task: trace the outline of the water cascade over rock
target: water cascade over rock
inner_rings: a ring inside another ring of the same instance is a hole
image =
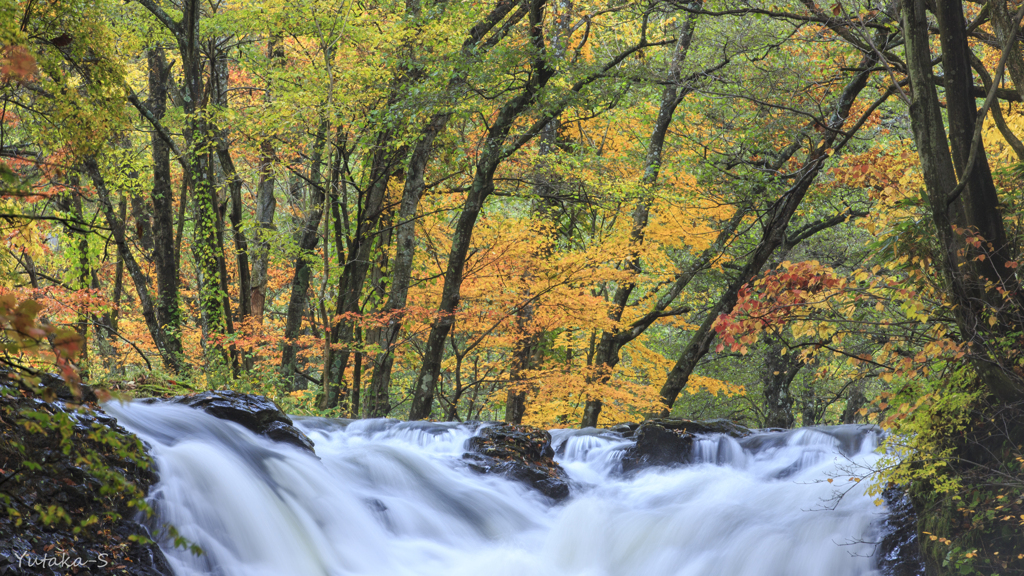
[[[850,481],[876,460],[877,430],[867,427],[847,426],[775,432],[733,430],[728,433],[688,431],[677,455],[644,460],[636,455],[637,439],[609,430],[552,430],[550,447],[561,471],[541,474],[555,490],[546,494],[530,483],[539,472],[513,472],[499,465],[507,454],[494,446],[494,438],[514,432],[483,432],[494,425],[296,418],[293,424],[315,443],[315,456],[305,449],[254,434],[243,426],[179,404],[107,404],[106,409],[149,444],[161,478],[150,494],[159,518],[205,551],[200,556],[166,542],[162,545],[177,576],[210,575],[629,576],[866,576],[881,574],[876,555],[887,510],[864,494],[865,484]],[[527,455],[542,466],[549,450]],[[633,452],[633,461],[624,471],[624,458]],[[639,428],[626,427],[629,436]]]

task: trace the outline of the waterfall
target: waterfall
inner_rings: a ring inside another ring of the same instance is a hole
[[[574,481],[572,497],[557,505],[526,485],[475,472],[461,461],[464,443],[483,425],[368,420],[351,422],[314,418],[296,418],[296,425],[315,442],[317,456],[252,434],[241,426],[181,405],[108,404],[105,408],[149,445],[160,476],[150,495],[158,524],[169,524],[204,551],[198,556],[166,539],[160,543],[178,576],[206,575],[567,576],[863,576],[879,574],[873,554],[880,520],[885,514],[852,478],[876,459],[877,432],[867,427],[843,426],[760,433],[739,440],[719,435],[698,437],[688,464],[623,475],[619,460],[633,442],[609,431],[553,430],[556,458]]]

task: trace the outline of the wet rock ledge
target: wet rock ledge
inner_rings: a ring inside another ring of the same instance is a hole
[[[622,472],[628,473],[652,466],[671,466],[686,462],[691,452],[695,434],[722,433],[739,439],[752,433],[750,429],[724,419],[697,421],[674,418],[657,418],[647,420],[641,424],[625,423],[610,428],[626,437],[635,438],[636,444],[628,449],[622,460]]]
[[[467,442],[464,459],[473,470],[483,474],[495,474],[527,484],[555,501],[565,500],[570,494],[568,475],[553,458],[555,454],[551,444],[551,436],[546,430],[524,425],[496,424],[485,428]]]
[[[108,428],[117,440],[128,446],[137,440],[90,401],[91,411],[77,411],[69,390],[55,378],[43,378],[47,388],[29,388],[0,373],[0,512],[0,575],[92,575],[171,576],[172,572],[163,554],[155,544],[141,544],[131,536],[150,534],[138,521],[138,514],[125,492],[104,493],[95,469],[76,462],[88,447],[99,455],[98,465],[118,474],[145,493],[156,480],[155,472],[133,460],[124,450],[101,444],[90,437],[97,428]],[[27,429],[25,424],[41,418],[64,422],[65,426],[46,433]],[[44,524],[39,511],[62,509],[67,519],[50,525]],[[68,435],[70,444],[67,455],[62,445],[62,432]],[[95,522],[76,533],[74,529],[95,516]]]
[[[922,576],[927,573],[921,550],[918,532],[918,517],[915,511],[910,497],[901,486],[891,485],[883,491],[882,496],[889,513],[881,523],[882,538],[878,547],[879,567],[883,576]]]
[[[219,390],[166,398],[148,398],[138,400],[144,403],[157,403],[168,402],[182,404],[205,412],[218,418],[238,423],[253,432],[276,441],[291,444],[314,454],[314,444],[306,435],[293,425],[293,421],[272,401],[262,396],[241,393],[228,390]]]
[[[157,479],[157,472],[123,455],[123,451],[99,444],[88,438],[96,426],[110,429],[122,444],[131,444],[138,440],[99,408],[89,387],[83,387],[86,411],[78,411],[72,393],[59,378],[44,375],[41,387],[31,389],[0,372],[0,496],[6,496],[22,521],[9,512],[0,515],[0,576],[9,574],[41,576],[115,574],[129,576],[172,576],[172,570],[156,544],[140,544],[135,535],[151,536],[138,512],[130,505],[130,497],[124,493],[102,494],[102,481],[74,460],[80,447],[88,446],[99,453],[104,465],[147,494]],[[171,402],[202,410],[216,417],[240,424],[248,429],[276,441],[286,442],[314,454],[313,443],[274,402],[264,397],[228,391],[215,391],[177,397],[139,399],[146,403]],[[63,453],[60,431],[44,434],[27,430],[25,412],[56,418],[70,416],[71,453]],[[35,508],[59,507],[66,511],[71,521],[47,525]],[[99,520],[75,533],[74,528],[93,515]],[[9,505],[0,498],[0,511]],[[106,518],[113,511],[117,518]]]

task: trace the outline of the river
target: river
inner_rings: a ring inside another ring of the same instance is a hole
[[[523,484],[473,472],[461,459],[464,444],[482,425],[364,420],[355,422],[299,417],[295,424],[315,442],[317,458],[297,448],[259,437],[238,425],[177,404],[107,404],[106,409],[149,444],[161,480],[150,493],[158,525],[169,524],[204,551],[198,556],[164,538],[161,544],[178,576],[209,575],[254,576],[322,575],[415,576],[869,576],[878,574],[875,554],[879,522],[885,513],[853,478],[877,459],[878,432],[868,427],[845,426],[758,433],[740,440],[714,434],[698,438],[689,464],[622,475],[620,459],[632,442],[608,431],[552,430],[556,458],[573,480],[572,497],[557,504]]]

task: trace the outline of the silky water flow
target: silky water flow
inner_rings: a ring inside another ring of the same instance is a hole
[[[337,575],[402,576],[870,576],[878,574],[875,543],[885,510],[850,479],[877,459],[878,432],[868,427],[845,426],[758,433],[738,441],[725,435],[707,435],[696,439],[689,463],[671,468],[654,467],[623,476],[621,458],[633,442],[607,430],[552,430],[556,458],[573,480],[572,497],[557,505],[524,484],[474,472],[461,459],[465,443],[482,425],[366,420],[352,422],[298,417],[295,424],[315,442],[317,456],[255,435],[238,425],[177,404],[107,404],[106,409],[149,444],[160,478],[151,493],[154,529],[166,524],[203,550],[199,555],[159,537],[176,575],[287,576]]]

